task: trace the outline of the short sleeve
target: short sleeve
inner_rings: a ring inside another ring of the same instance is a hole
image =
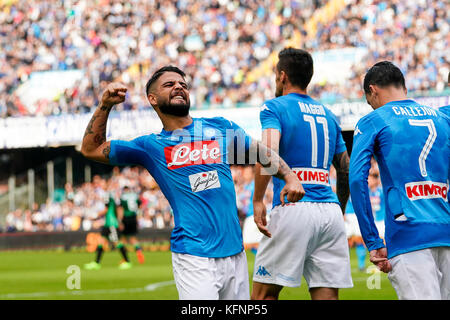
[[[111,140],[111,148],[109,158],[110,164],[115,165],[142,165],[147,164],[148,155],[144,147],[144,137],[140,137],[130,141],[118,140]]]
[[[260,116],[260,120],[262,128],[262,130],[269,129],[276,129],[282,133],[282,128],[280,120],[278,116],[273,110],[273,106],[270,106],[267,102],[261,107]]]
[[[225,120],[228,122],[227,129],[227,148],[229,148],[233,143],[234,148],[233,148],[236,153],[239,150],[243,150],[248,151],[252,142],[252,138],[245,132],[246,131],[234,122],[229,120]]]

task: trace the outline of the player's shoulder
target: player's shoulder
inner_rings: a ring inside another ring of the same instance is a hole
[[[381,118],[379,112],[375,112],[379,109],[375,110],[374,110],[360,118],[357,123],[355,127],[355,134],[363,128],[366,130],[376,130],[377,126],[377,125],[380,121]]]
[[[447,118],[447,120],[450,116],[450,105],[446,105],[448,106],[443,106],[439,108],[439,111],[444,114]]]
[[[156,140],[157,140],[157,134],[153,133],[148,134],[139,136],[132,140],[132,141],[138,145],[143,145],[146,143],[150,143]]]
[[[278,97],[266,100],[260,108],[260,112],[262,112],[266,110],[275,111],[276,111],[285,104],[286,100],[285,96],[282,96]]]
[[[234,122],[224,117],[218,116],[219,117],[202,118],[198,118],[194,119],[197,121],[201,121],[203,124],[208,125],[215,126],[221,128],[226,127],[224,128],[232,127],[234,124]]]

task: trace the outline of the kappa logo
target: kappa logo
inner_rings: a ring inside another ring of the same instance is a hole
[[[264,111],[265,110],[269,110],[269,109],[266,104],[262,104],[264,105],[260,107],[260,112]]]
[[[358,127],[357,125],[354,131],[354,136],[356,136],[358,134],[362,134],[362,133]]]
[[[265,276],[271,276],[271,274],[266,270],[264,266],[259,266],[257,271],[256,274],[256,275]]]

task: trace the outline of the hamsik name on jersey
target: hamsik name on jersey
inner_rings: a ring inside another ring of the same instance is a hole
[[[238,125],[223,118],[194,118],[192,124],[182,129],[171,132],[162,130],[160,134],[154,134],[143,136],[131,141],[125,141],[115,140],[111,141],[110,164],[138,164],[144,166],[154,178],[173,209],[175,226],[171,236],[171,250],[175,252],[213,258],[225,257],[237,254],[243,250],[242,235],[237,210],[235,189],[230,169],[230,153],[239,153],[236,149],[249,150],[251,139]]]

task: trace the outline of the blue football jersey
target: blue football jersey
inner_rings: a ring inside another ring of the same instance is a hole
[[[191,125],[182,129],[169,132],[163,129],[161,133],[142,136],[131,141],[111,140],[110,163],[116,165],[143,165],[154,178],[172,207],[175,225],[171,237],[171,251],[212,258],[227,257],[243,251],[243,243],[236,202],[235,189],[230,169],[229,154],[248,150],[252,139],[236,124],[223,118],[195,118]]]
[[[440,106],[439,111],[440,111],[445,114],[449,117],[450,117],[450,105],[445,106],[441,107]]]
[[[378,162],[385,201],[385,239],[389,258],[403,253],[430,247],[443,246],[450,246],[450,212],[447,197],[449,174],[450,146],[450,119],[436,110],[419,104],[412,100],[403,100],[388,103],[360,119],[355,129],[350,165],[350,191],[353,204],[364,240],[369,251],[384,247],[374,223],[367,180],[372,154]]]
[[[281,134],[279,149],[279,154],[286,162],[302,183],[306,195],[299,201],[320,202],[330,202],[339,203],[337,197],[332,191],[329,179],[329,170],[334,156],[347,150],[336,118],[331,111],[317,101],[306,95],[291,93],[265,102],[261,109],[260,118],[262,129],[277,129]],[[273,202],[274,207],[280,204],[280,193],[286,182],[274,177],[273,182],[274,197]]]

